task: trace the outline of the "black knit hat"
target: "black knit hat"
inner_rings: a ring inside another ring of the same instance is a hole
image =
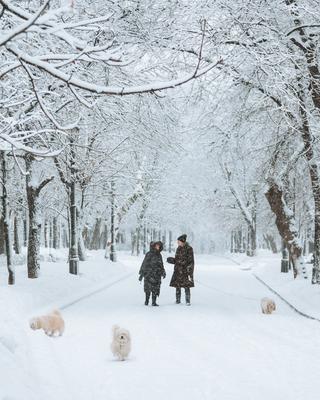
[[[163,245],[162,241],[156,241],[158,242],[152,241],[150,243],[150,250],[155,249],[155,246],[158,245],[159,245],[159,249],[160,253],[162,251],[164,246]]]
[[[187,235],[186,234],[182,234],[184,235],[179,236],[177,240],[182,242],[185,243],[187,239]]]

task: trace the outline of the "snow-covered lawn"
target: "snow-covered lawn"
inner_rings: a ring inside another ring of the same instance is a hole
[[[260,251],[257,265],[253,267],[252,271],[258,276],[262,278],[267,283],[294,306],[301,311],[319,319],[320,319],[320,290],[318,285],[311,285],[312,269],[312,264],[306,264],[308,272],[308,280],[300,279],[294,279],[293,276],[292,271],[286,274],[279,274],[280,266],[279,255],[271,255],[267,252]]]
[[[119,255],[120,262],[115,264],[105,261],[101,252],[91,253],[87,262],[81,264],[81,275],[77,277],[68,275],[66,262],[43,263],[41,278],[34,281],[26,280],[24,267],[17,267],[17,286],[8,288],[4,283],[5,272],[1,270],[0,307],[2,323],[0,329],[0,400],[74,400],[125,400],[129,399],[178,400],[283,400],[316,400],[319,375],[320,344],[319,323],[301,317],[276,298],[278,308],[274,316],[261,315],[260,300],[263,296],[274,296],[252,276],[252,271],[260,276],[300,307],[315,314],[320,314],[315,302],[320,295],[320,290],[304,281],[294,282],[290,274],[279,275],[279,256],[262,253],[256,261],[238,257],[239,265],[222,256],[196,256],[196,286],[192,291],[192,307],[174,304],[174,290],[168,286],[172,270],[167,264],[167,278],[163,282],[159,308],[145,307],[143,289],[137,278],[140,260],[125,253]],[[67,331],[62,338],[49,338],[39,331],[31,331],[28,327],[28,317],[51,307],[62,307]],[[129,361],[116,362],[110,352],[111,328],[115,323],[128,328],[132,333],[133,347]],[[72,304],[74,300],[81,297],[81,301]]]

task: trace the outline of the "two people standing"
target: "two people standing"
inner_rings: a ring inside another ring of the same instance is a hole
[[[176,251],[175,257],[168,257],[167,262],[174,265],[174,271],[171,279],[170,286],[176,288],[176,303],[181,304],[181,289],[184,288],[185,290],[186,305],[191,305],[191,295],[190,288],[194,286],[193,274],[194,272],[194,256],[192,247],[187,243],[187,235],[184,234],[178,237],[177,241],[178,247]],[[165,278],[166,274],[163,263],[161,252],[163,249],[163,244],[160,242],[151,242],[150,246],[150,250],[146,255],[139,272],[139,280],[144,279],[144,289],[146,296],[145,305],[149,305],[150,294],[152,294],[152,306],[158,306],[156,299],[160,294],[161,278]]]

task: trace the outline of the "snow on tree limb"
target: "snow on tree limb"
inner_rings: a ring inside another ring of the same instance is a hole
[[[1,132],[0,136],[0,140],[1,140],[8,143],[9,144],[14,148],[25,152],[30,153],[38,157],[44,158],[45,157],[55,157],[61,153],[62,149],[58,150],[43,149],[39,149],[25,145],[19,139],[15,139],[9,135]]]
[[[121,96],[156,92],[177,87],[185,84],[206,74],[218,65],[222,63],[221,59],[210,65],[201,69],[199,67],[200,63],[199,61],[194,72],[177,79],[165,82],[158,82],[137,86],[120,87],[99,85],[82,80],[71,76],[49,64],[48,62],[42,61],[35,57],[28,55],[13,45],[6,45],[6,48],[21,61],[40,69],[68,85],[93,93],[101,95],[114,95]]]
[[[194,72],[185,75],[177,79],[162,82],[162,81],[136,86],[125,86],[121,87],[100,85],[81,79],[62,71],[59,67],[79,59],[84,55],[94,52],[99,52],[108,49],[110,45],[95,49],[95,47],[88,47],[86,43],[80,44],[82,53],[71,58],[66,55],[66,62],[60,65],[54,65],[42,58],[30,55],[25,50],[21,50],[15,43],[13,39],[20,34],[26,31],[36,23],[41,14],[48,4],[49,0],[41,8],[38,12],[32,15],[14,7],[6,0],[0,0],[1,4],[23,19],[28,19],[24,23],[19,25],[1,39],[0,40],[0,47],[2,45],[22,63],[35,67],[45,72],[68,85],[93,93],[99,94],[123,96],[128,95],[146,93],[152,93],[180,86],[202,76],[207,73],[222,62],[221,59],[201,69],[202,56],[206,27],[206,20],[202,24],[202,34],[197,63]],[[63,35],[62,39],[74,44],[74,40],[79,41],[70,34],[66,40],[64,29],[70,29],[79,26],[85,26],[97,22],[101,22],[110,18],[110,14],[109,16],[90,19],[69,24],[57,24],[49,21],[49,25],[47,25],[50,18],[43,17],[38,23],[45,24],[45,32],[50,35],[58,32]],[[15,64],[5,68],[1,73],[2,76],[17,68],[16,62]],[[113,57],[113,62],[121,62]],[[101,61],[106,59],[101,58]]]
[[[206,21],[202,22],[201,30],[197,33],[197,40],[201,38],[194,67],[183,59],[183,68],[180,60],[166,67],[166,74],[170,71],[169,78],[156,79],[164,69],[156,63],[149,68],[144,67],[145,61],[149,62],[153,55],[153,50],[140,65],[135,77],[135,68],[130,71],[117,69],[112,77],[115,82],[109,83],[109,67],[125,67],[132,62],[131,58],[139,59],[136,52],[132,51],[132,46],[126,50],[121,48],[127,43],[112,36],[102,41],[96,40],[98,33],[106,29],[106,21],[121,20],[122,16],[111,10],[104,15],[77,20],[79,14],[75,14],[70,7],[58,8],[52,7],[48,9],[49,0],[39,8],[34,5],[33,11],[7,0],[0,0],[3,10],[3,15],[10,20],[10,25],[3,25],[7,31],[0,38],[0,44],[5,60],[0,70],[0,76],[6,92],[10,97],[10,104],[18,104],[24,97],[36,110],[28,115],[43,114],[43,121],[39,121],[42,129],[43,123],[48,124],[48,130],[54,126],[58,131],[68,131],[79,124],[76,107],[69,113],[74,104],[93,109],[95,103],[90,102],[92,94],[97,98],[101,96],[126,96],[147,93],[154,93],[184,85],[208,73],[223,61],[217,57],[217,62],[210,63],[203,56],[204,45],[206,34]],[[14,135],[14,128],[10,125],[5,130],[4,141],[8,141],[8,136]],[[5,106],[6,112],[16,116],[17,108]],[[19,85],[23,83],[22,90],[15,92],[11,90]],[[23,144],[16,149],[29,149],[30,145]],[[123,60],[122,55],[131,53],[128,60]],[[11,145],[15,146],[19,138],[13,138]],[[148,72],[144,76],[138,75],[142,69]],[[183,74],[182,69],[188,65],[188,70]],[[156,55],[161,59],[163,49]],[[69,18],[63,18],[66,11]],[[25,141],[21,135],[20,141]],[[169,51],[166,55],[172,56]],[[39,155],[37,148],[35,154]]]
[[[48,5],[50,1],[51,0],[47,0],[40,9],[25,22],[18,26],[6,35],[5,35],[1,38],[0,36],[0,47],[4,45],[14,39],[15,37],[28,30],[28,28],[32,26],[41,15]]]

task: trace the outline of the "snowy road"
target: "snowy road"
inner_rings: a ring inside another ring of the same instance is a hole
[[[33,364],[37,366],[35,372],[48,400],[142,400],[146,399],[161,400],[281,400],[315,400],[313,393],[319,381],[320,339],[320,324],[300,317],[278,301],[277,313],[269,317],[260,313],[259,299],[268,294],[267,289],[254,279],[249,271],[242,271],[230,261],[219,257],[203,258],[199,257],[196,272],[196,287],[192,292],[192,306],[174,305],[174,290],[168,286],[172,268],[167,266],[167,278],[164,282],[158,308],[143,306],[144,293],[137,279],[138,261],[129,257],[121,262],[130,263],[134,274],[106,290],[63,310],[67,326],[64,338],[50,339],[38,332],[29,336]],[[130,359],[126,362],[114,361],[110,351],[111,326],[116,323],[128,328],[132,333],[133,347]]]

